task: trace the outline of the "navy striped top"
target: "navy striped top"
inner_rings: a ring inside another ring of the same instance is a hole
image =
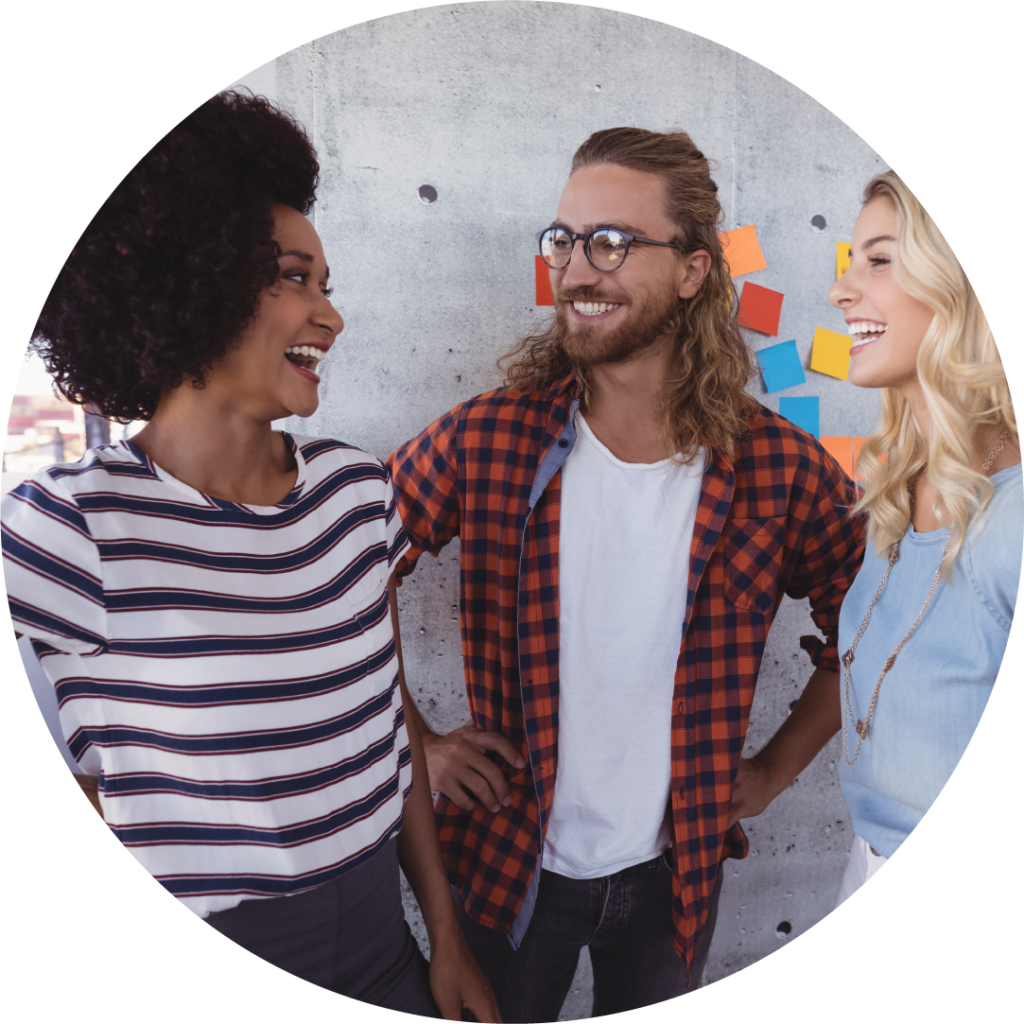
[[[398,831],[412,772],[386,587],[392,568],[408,546],[385,467],[368,454],[335,440],[285,436],[299,466],[294,489],[275,507],[238,504],[206,496],[166,473],[129,441],[93,449],[78,463],[52,466],[7,494],[1,507],[3,560],[14,629],[29,636],[55,690],[64,738],[82,773],[98,776],[102,813],[115,834],[165,887],[202,916],[252,898],[294,893],[328,881],[369,858]]]

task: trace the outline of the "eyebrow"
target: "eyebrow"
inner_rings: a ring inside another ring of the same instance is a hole
[[[596,230],[603,228],[608,228],[616,230],[636,236],[641,236],[643,233],[641,229],[619,222],[602,222],[592,224],[584,225],[583,230],[579,234],[589,234]],[[548,227],[561,227],[569,230],[565,224],[556,220],[551,223]]]
[[[300,250],[289,250],[281,253],[282,256],[294,256],[308,263],[314,262],[314,257],[310,254]],[[324,279],[329,281],[330,275],[330,268],[325,266],[325,274]]]
[[[881,235],[869,239],[862,244],[862,250],[866,250],[879,243],[884,241],[897,242],[897,240],[894,236],[886,235]]]

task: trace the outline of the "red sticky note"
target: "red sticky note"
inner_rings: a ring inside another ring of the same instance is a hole
[[[852,477],[853,473],[853,438],[849,437],[829,436],[823,436],[819,439],[821,444],[837,461],[846,474]]]
[[[538,253],[535,257],[535,274],[536,306],[553,306],[554,302],[550,284],[549,269],[542,258]]]
[[[771,336],[778,336],[781,308],[784,296],[782,293],[745,281],[741,295],[738,314],[738,323],[743,326]]]

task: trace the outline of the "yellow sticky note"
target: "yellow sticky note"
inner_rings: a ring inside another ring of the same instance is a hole
[[[767,268],[767,264],[759,245],[755,225],[749,225],[719,234],[719,239],[722,245],[724,258],[729,266],[731,278]]]
[[[852,243],[848,242],[840,242],[836,244],[836,281],[842,276],[851,264],[850,251]]]
[[[848,374],[850,359],[849,353],[853,339],[847,335],[817,327],[813,339],[810,368],[815,371],[841,379],[848,379]]]

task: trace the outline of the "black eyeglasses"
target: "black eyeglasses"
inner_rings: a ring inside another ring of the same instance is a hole
[[[545,263],[553,269],[563,269],[569,265],[576,241],[582,240],[585,255],[592,266],[600,272],[611,272],[622,266],[628,254],[631,244],[637,243],[676,248],[682,253],[686,252],[681,244],[662,242],[636,236],[611,228],[599,228],[589,233],[574,233],[560,227],[549,227],[535,234],[539,243],[540,253]]]

